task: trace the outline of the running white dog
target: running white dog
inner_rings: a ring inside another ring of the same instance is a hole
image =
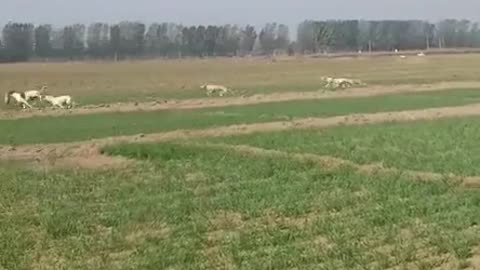
[[[200,87],[200,88],[206,90],[207,97],[212,95],[216,92],[219,92],[219,96],[222,97],[229,92],[229,89],[226,87],[221,85],[205,84],[201,86]]]
[[[41,96],[46,93],[45,92],[47,88],[46,84],[45,86],[44,84],[40,90],[28,90],[24,92],[25,98],[27,101],[31,101],[37,99],[41,99]]]
[[[68,95],[55,97],[50,95],[44,95],[46,96],[41,96],[41,100],[44,100],[48,102],[52,105],[63,109],[66,107],[67,108],[72,108],[73,106],[73,102],[71,96]]]
[[[13,99],[17,102],[16,103],[21,105],[23,109],[29,108],[33,108],[32,107],[27,101],[24,93],[20,93],[15,91],[9,91],[9,92],[5,94],[5,98],[4,100],[7,105],[9,104],[11,99]]]

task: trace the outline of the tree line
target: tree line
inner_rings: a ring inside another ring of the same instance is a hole
[[[122,22],[118,24],[110,25],[103,23],[94,23],[87,26],[80,24],[71,25],[56,29],[49,25],[41,25],[35,26],[29,23],[10,23],[4,26],[0,46],[0,61],[5,62],[27,61],[33,58],[45,58],[82,59],[86,58],[103,59],[117,59],[151,57],[174,57],[193,56],[197,57],[218,56],[235,56],[255,53],[260,54],[271,54],[277,49],[286,50],[290,44],[289,29],[285,24],[269,23],[257,31],[254,27],[249,25],[242,27],[235,25],[184,26],[172,23],[155,23],[148,26],[140,22]]]
[[[172,23],[154,23],[148,26],[143,23],[127,21],[111,25],[104,23],[93,23],[89,25],[77,24],[56,28],[51,25],[34,25],[30,23],[9,23],[4,26],[0,43],[0,62],[10,62],[27,61],[34,58],[47,59],[116,59],[166,57],[182,57],[191,56],[198,57],[221,56],[269,55],[279,50],[288,54],[348,51],[382,51],[415,49],[473,47],[480,47],[480,30],[478,24],[465,20],[452,20],[441,21],[435,24],[421,20],[398,21],[389,20],[377,21],[349,20],[305,21],[298,25],[296,41],[291,40],[288,26],[276,23],[269,23],[258,29],[250,25],[243,26],[233,25],[184,26]]]
[[[302,53],[313,53],[329,51],[381,51],[404,50],[421,50],[433,48],[476,48],[480,47],[480,28],[478,23],[465,20],[446,19],[435,24],[426,21],[416,20],[388,20],[378,21],[346,20],[316,21],[304,21],[298,26],[297,49]]]

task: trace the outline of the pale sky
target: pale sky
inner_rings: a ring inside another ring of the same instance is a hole
[[[124,20],[139,20],[146,23],[155,22],[174,22],[188,24],[216,24],[235,23],[243,25],[249,23],[259,27],[267,22],[274,21],[287,24],[292,27],[305,19],[425,19],[433,21],[446,18],[462,18],[480,21],[480,0],[243,0],[239,1],[223,0],[76,0],[0,0],[0,24],[4,24],[10,21],[17,21],[37,23],[50,23],[58,26],[74,23],[90,23],[96,21],[112,23]]]

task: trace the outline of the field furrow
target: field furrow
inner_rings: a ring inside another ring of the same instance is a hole
[[[197,144],[193,143],[179,143],[179,145],[196,146],[200,146],[211,149],[216,149],[248,155],[262,157],[288,159],[292,159],[301,162],[316,164],[326,171],[334,171],[344,168],[353,169],[360,174],[369,175],[393,175],[419,181],[430,181],[449,182],[453,184],[468,187],[480,187],[480,176],[461,176],[450,173],[440,173],[428,171],[423,171],[403,169],[392,167],[387,167],[381,163],[361,164],[348,160],[332,156],[312,154],[310,153],[298,153],[268,149],[246,145],[236,145],[208,143]],[[128,145],[124,146],[113,145],[115,146],[103,148],[103,151],[111,155],[113,159],[117,158],[124,155],[125,148],[129,147]],[[138,149],[138,144],[133,144],[133,148]],[[144,147],[149,147],[149,145],[144,145]],[[133,158],[141,158],[135,157],[133,153]]]
[[[393,122],[404,122],[424,120],[431,120],[455,117],[476,116],[480,116],[480,104],[474,104],[465,106],[436,108],[418,110],[365,114],[357,114],[342,116],[338,116],[327,118],[308,118],[289,121],[283,121],[264,123],[245,124],[194,130],[178,130],[160,133],[144,134],[140,134],[129,136],[117,136],[105,138],[65,143],[38,144],[16,145],[4,145],[0,147],[0,160],[42,160],[50,156],[57,158],[77,156],[82,156],[97,155],[100,148],[106,145],[121,143],[144,142],[162,142],[175,140],[222,137],[293,130],[303,130],[315,128],[328,128],[346,125],[358,125],[375,124]]]
[[[480,91],[473,89],[459,89],[424,93],[396,94],[357,98],[346,98],[322,100],[309,100],[278,102],[237,106],[198,109],[153,111],[122,113],[104,113],[84,115],[75,115],[60,117],[37,117],[13,120],[0,120],[0,144],[9,144],[18,145],[22,144],[71,142],[105,138],[115,136],[126,136],[138,134],[146,134],[184,130],[196,130],[236,125],[249,125],[253,127],[255,123],[268,128],[268,123],[279,122],[284,126],[291,123],[295,125],[306,125],[302,119],[310,118],[324,122],[323,118],[348,115],[353,115],[358,118],[362,114],[368,114],[384,112],[391,112],[468,105],[473,106],[480,101]],[[380,115],[382,119],[389,115]]]

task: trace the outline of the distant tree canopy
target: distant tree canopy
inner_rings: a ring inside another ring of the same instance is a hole
[[[369,21],[355,20],[305,21],[299,25],[297,33],[297,44],[298,48],[301,53],[313,53],[325,51],[354,51],[358,50],[371,51],[390,51],[395,49],[402,50],[425,49],[435,47],[439,48],[480,47],[480,33],[478,24],[465,20],[450,20],[452,19],[433,24],[425,21],[415,20],[402,21],[398,20]]]
[[[0,62],[10,62],[27,61],[33,58],[49,59],[56,58],[76,60],[85,58],[94,59],[118,59],[160,57],[201,57],[224,56],[242,56],[252,54],[268,55],[280,50],[289,54],[348,51],[385,51],[397,49],[402,50],[412,49],[470,47],[480,47],[480,29],[478,24],[465,20],[455,20],[449,19],[434,24],[420,20],[402,21],[387,20],[381,21],[346,20],[312,21],[304,21],[298,26],[296,41],[290,41],[290,29],[285,24],[269,23],[258,29],[250,25],[243,26],[233,25],[209,25],[187,26],[171,23],[154,23],[149,25],[139,22],[126,21],[111,25],[101,22],[96,22],[89,25],[75,24],[56,29],[50,25],[35,25],[27,23],[10,23],[4,26],[0,43]]]
[[[34,47],[34,39],[33,32],[34,28],[33,24],[19,23],[8,23],[3,29],[2,35],[3,37],[2,48],[2,52],[0,54],[5,59],[2,61],[9,61],[13,62],[22,61],[26,61],[33,55]]]

